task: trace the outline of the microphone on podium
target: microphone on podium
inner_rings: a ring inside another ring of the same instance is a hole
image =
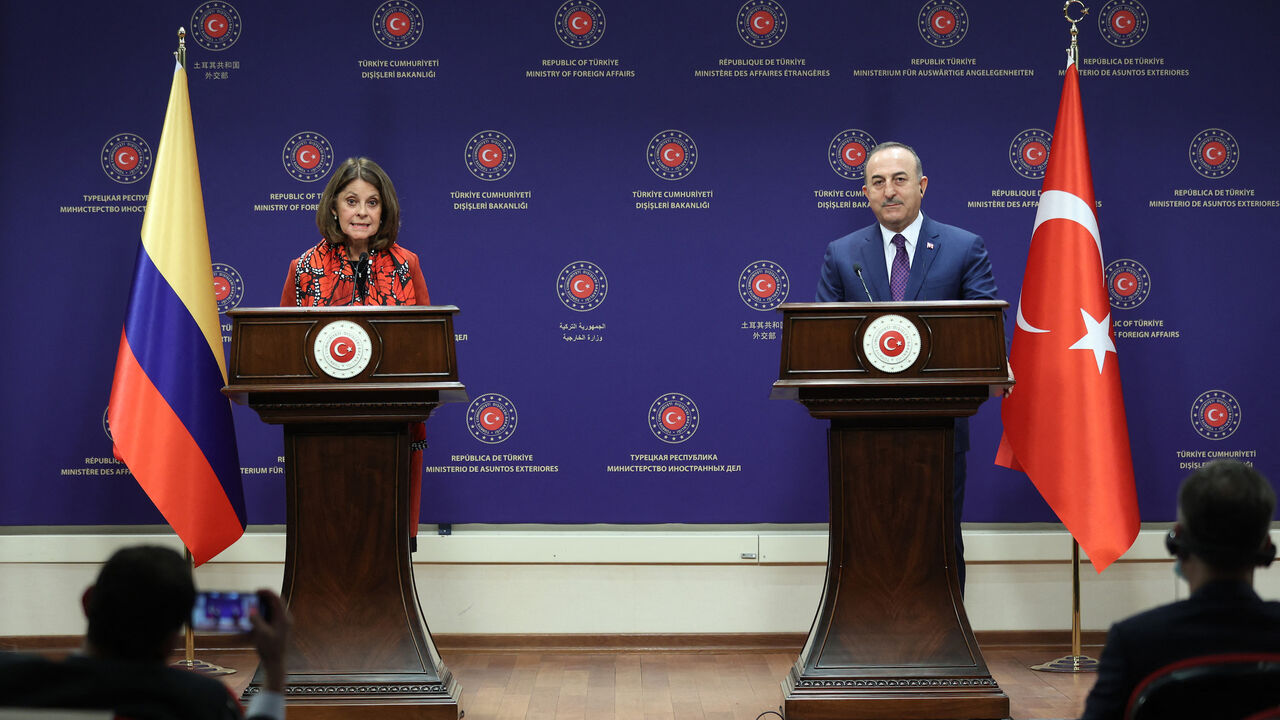
[[[355,271],[356,293],[356,297],[362,297],[366,295],[369,270],[369,256],[367,252],[362,252]]]
[[[863,288],[869,302],[875,302],[872,298],[866,285],[863,277],[861,264],[855,262],[853,268]]]

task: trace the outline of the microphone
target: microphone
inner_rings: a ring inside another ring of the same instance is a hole
[[[355,283],[356,287],[352,302],[354,302],[357,297],[362,298],[366,295],[369,270],[369,256],[367,252],[362,252],[355,269]]]
[[[856,262],[853,266],[855,273],[860,281],[869,302],[874,302],[865,283],[862,272],[862,265]]]

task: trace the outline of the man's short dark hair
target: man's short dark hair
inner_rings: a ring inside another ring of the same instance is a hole
[[[183,556],[168,548],[157,546],[139,546],[119,550],[109,558],[100,571],[87,604],[88,638],[94,647],[105,654],[122,659],[149,661],[165,657],[171,649],[167,645],[169,638],[189,619],[196,592],[190,566]]]
[[[1179,517],[1187,550],[1214,566],[1229,569],[1243,568],[1253,564],[1268,535],[1275,508],[1276,496],[1268,481],[1252,467],[1236,461],[1221,460],[1210,463],[1197,470],[1182,483],[1178,496]]]
[[[913,148],[903,143],[894,141],[887,141],[879,144],[872,148],[868,154],[863,168],[869,163],[872,157],[880,152],[897,148],[907,151],[915,160],[916,180],[924,177],[921,160],[919,156]]]

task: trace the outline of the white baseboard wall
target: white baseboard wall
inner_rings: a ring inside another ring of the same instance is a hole
[[[810,628],[821,592],[827,551],[825,526],[459,526],[447,537],[424,525],[413,562],[419,597],[432,632],[460,634],[565,634],[804,633]],[[9,528],[0,543],[0,636],[79,635],[85,630],[79,597],[111,552],[130,544],[157,543],[181,549],[179,541],[165,528],[96,528],[89,531]],[[1060,526],[965,526],[968,567],[966,608],[975,631],[1069,630],[1071,619],[1070,538]],[[1086,560],[1081,567],[1082,626],[1086,630],[1103,630],[1123,616],[1186,596],[1186,584],[1176,579],[1162,541],[1168,526],[1145,527],[1131,551],[1100,576]],[[255,527],[219,557],[196,570],[198,585],[207,589],[280,588],[283,573],[284,533],[280,527]],[[1254,584],[1263,598],[1280,598],[1280,569],[1259,570]]]

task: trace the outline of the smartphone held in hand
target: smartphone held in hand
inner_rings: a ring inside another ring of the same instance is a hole
[[[236,634],[250,632],[252,628],[251,617],[261,613],[259,597],[256,592],[214,591],[200,591],[197,595],[192,612],[191,627],[195,632]]]

